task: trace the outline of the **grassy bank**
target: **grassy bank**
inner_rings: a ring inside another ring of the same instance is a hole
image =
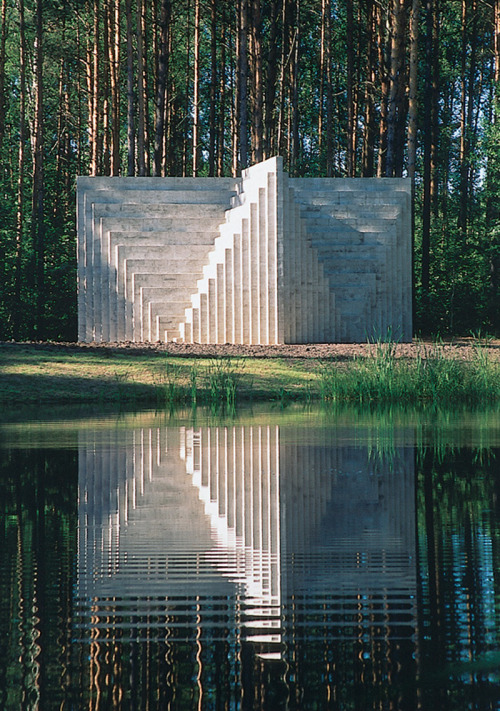
[[[188,357],[155,352],[137,353],[102,348],[95,351],[73,347],[38,348],[29,344],[5,344],[0,347],[0,402],[6,405],[18,403],[135,403],[142,405],[233,405],[247,401],[272,401],[282,404],[292,401],[358,402],[471,404],[500,401],[500,365],[497,352],[478,340],[473,342],[467,356],[453,357],[439,344],[415,344],[411,357],[398,358],[395,343],[379,343],[369,347],[364,355],[348,359],[288,358],[279,357],[259,358],[246,356]]]

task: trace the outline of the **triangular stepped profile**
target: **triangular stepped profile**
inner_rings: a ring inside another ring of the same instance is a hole
[[[226,212],[226,222],[222,225],[197,289],[180,330],[181,338],[188,342],[213,343],[268,344],[335,340],[335,318],[334,299],[329,288],[329,283],[313,247],[304,239],[305,225],[299,214],[299,207],[290,194],[280,158],[274,158],[246,170],[243,174],[239,193],[232,201],[232,208]]]
[[[236,193],[237,180],[229,178],[212,179],[174,178],[87,178],[78,178],[78,286],[79,340],[103,342],[164,340],[166,330],[170,340],[178,336],[178,326],[202,272],[231,199]]]
[[[290,178],[283,170],[282,158],[276,157],[245,170],[241,178],[78,178],[79,341],[173,341],[212,343],[263,344],[325,342],[359,342],[388,336],[408,342],[412,338],[411,297],[411,182],[407,179]]]
[[[411,248],[411,182],[407,179],[332,179],[290,179],[296,199],[301,205],[301,214],[307,225],[308,239],[316,248],[335,297],[340,317],[339,340],[343,342],[357,342],[390,336],[397,340],[408,341],[412,339]]]

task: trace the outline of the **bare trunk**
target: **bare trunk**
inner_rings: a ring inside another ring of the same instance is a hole
[[[42,0],[37,0],[36,7],[36,25],[34,67],[34,95],[35,103],[33,127],[33,162],[32,205],[32,218],[31,233],[36,265],[36,294],[35,335],[37,339],[43,339],[44,335],[45,279],[45,267],[44,199],[43,148],[43,43]]]
[[[373,177],[375,126],[374,94],[373,93],[376,80],[375,73],[373,51],[374,53],[374,42],[375,28],[374,21],[375,17],[373,0],[370,0],[368,11],[368,36],[366,62],[366,77],[364,97],[365,105],[364,130],[363,135],[362,158],[362,164],[361,173],[363,177]]]
[[[110,81],[111,117],[111,141],[110,145],[111,159],[111,175],[115,176],[119,174],[120,170],[120,0],[114,0],[114,11],[110,7],[109,50]]]
[[[7,4],[6,0],[1,0],[0,21],[1,25],[0,30],[0,151],[3,144],[5,129],[6,97],[5,96],[5,67],[6,59],[7,15]]]
[[[387,119],[387,148],[385,172],[388,177],[394,176],[396,172],[396,154],[398,146],[398,133],[399,117],[402,110],[401,103],[404,95],[401,90],[403,83],[404,45],[405,13],[404,0],[393,0],[393,10],[391,14],[391,43],[389,89]]]
[[[198,174],[200,161],[199,130],[199,110],[200,66],[200,0],[195,0],[194,48],[193,85],[193,103],[192,146],[192,173],[195,178]]]
[[[247,86],[248,64],[248,31],[247,26],[248,10],[247,6],[248,0],[240,0],[239,27],[239,47],[238,58],[239,94],[239,166],[240,170],[246,168],[248,163],[248,105]]]
[[[169,64],[168,44],[169,38],[170,6],[170,0],[162,0],[161,6],[159,38],[158,78],[155,105],[155,136],[154,159],[154,175],[157,176],[164,174],[163,169],[165,149],[165,143],[164,139],[165,131],[167,79]]]
[[[277,68],[277,30],[278,20],[277,16],[278,6],[277,0],[272,0],[271,7],[270,32],[269,37],[269,49],[267,59],[267,75],[264,110],[265,116],[264,123],[265,127],[264,148],[264,158],[270,158],[276,150],[275,110],[276,90]]]
[[[262,74],[262,48],[261,25],[261,15],[260,0],[251,0],[251,11],[252,24],[251,31],[253,53],[252,51],[253,101],[252,139],[252,149],[253,157],[255,162],[261,162],[263,157],[263,97]]]
[[[146,91],[146,62],[145,13],[144,0],[137,0],[136,13],[137,35],[137,78],[138,118],[137,151],[138,176],[147,176],[147,140]]]
[[[387,48],[386,29],[386,19],[383,14],[381,6],[377,4],[376,9],[377,15],[378,37],[378,53],[379,79],[381,87],[379,134],[379,144],[377,170],[377,177],[381,177],[385,175],[386,156],[387,144],[387,115],[389,88],[389,80],[387,66],[387,56],[388,52]]]
[[[410,61],[409,84],[409,104],[408,139],[408,175],[414,182],[415,176],[416,150],[417,136],[418,100],[418,37],[420,0],[412,0],[412,8],[410,26]]]
[[[210,53],[211,65],[210,88],[210,106],[209,129],[209,177],[215,176],[216,170],[216,148],[218,129],[216,118],[217,112],[217,88],[218,84],[217,69],[217,9],[216,0],[211,0],[211,4],[210,8],[211,14],[211,38]]]
[[[127,157],[127,176],[135,176],[135,154],[136,150],[135,133],[135,106],[134,83],[134,66],[133,57],[134,53],[133,40],[132,9],[132,0],[126,0],[126,16],[127,38]]]
[[[91,127],[91,142],[90,149],[91,153],[90,170],[91,175],[96,176],[99,171],[99,125],[100,103],[100,77],[99,54],[99,15],[100,11],[99,4],[99,0],[94,0],[94,31],[92,53],[92,68],[91,79],[92,83],[91,87],[92,97],[92,112],[90,117]]]
[[[346,4],[347,18],[347,23],[346,27],[347,31],[346,43],[347,47],[347,140],[347,163],[346,168],[348,176],[353,177],[355,168],[354,143],[355,126],[354,123],[354,66],[353,7],[353,0],[347,0]]]
[[[21,337],[20,329],[21,315],[22,254],[23,250],[24,216],[24,179],[25,157],[26,125],[26,57],[24,0],[18,0],[19,22],[19,129],[18,162],[17,203],[16,226],[16,247],[13,314],[13,336],[16,341]]]

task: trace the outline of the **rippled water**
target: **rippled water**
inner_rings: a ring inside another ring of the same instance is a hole
[[[0,426],[0,529],[4,541],[0,551],[0,709],[500,709],[500,617],[499,418],[406,416],[348,413],[259,413],[225,419],[145,413],[76,419],[27,420]]]

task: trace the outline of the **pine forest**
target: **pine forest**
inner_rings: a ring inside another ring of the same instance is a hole
[[[414,281],[416,334],[500,334],[500,0],[0,0],[0,143],[2,199],[0,203],[0,340],[76,340],[75,176],[229,176],[258,161],[280,154],[290,176],[408,176],[414,180]]]

